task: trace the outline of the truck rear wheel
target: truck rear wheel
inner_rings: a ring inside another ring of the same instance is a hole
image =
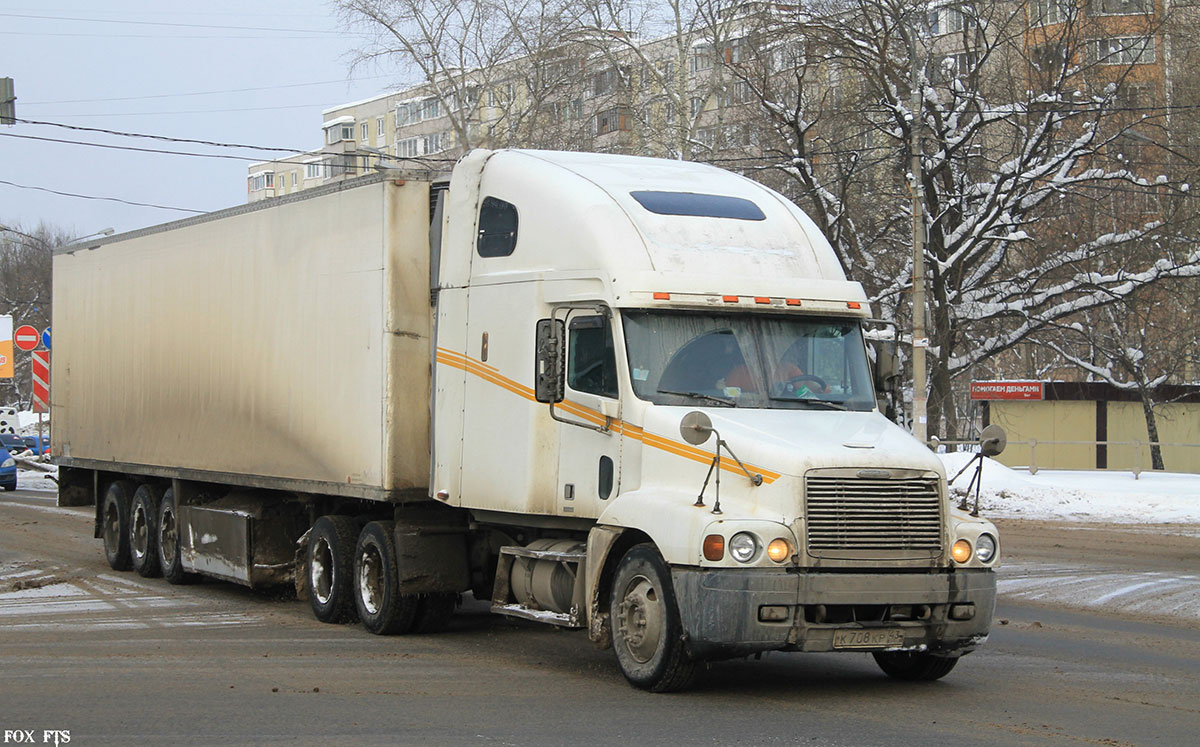
[[[945,676],[954,668],[958,661],[958,657],[939,657],[923,652],[874,652],[873,656],[877,664],[888,676],[905,681],[933,681]]]
[[[393,521],[376,521],[366,525],[359,537],[354,558],[354,576],[356,583],[355,603],[360,620],[369,632],[379,635],[410,633],[416,619],[420,599],[416,594],[399,594]]]
[[[126,480],[119,480],[110,484],[105,494],[102,512],[102,533],[106,558],[111,568],[118,571],[125,571],[131,569],[130,534],[130,509],[133,491],[133,484]]]
[[[357,525],[349,516],[327,515],[317,519],[312,528],[308,546],[307,559],[309,598],[314,615],[318,620],[328,623],[345,623],[353,620],[355,611],[354,596],[354,557]]]
[[[168,488],[163,495],[158,508],[157,535],[157,554],[160,570],[164,578],[171,584],[188,584],[198,579],[197,575],[184,570],[182,563],[181,540],[178,516],[178,506],[173,488]]]
[[[154,577],[161,574],[161,567],[157,551],[158,535],[157,528],[158,506],[160,497],[158,489],[149,484],[140,485],[134,494],[130,512],[130,541],[131,563],[134,570],[144,577]]]
[[[639,688],[656,692],[678,691],[687,688],[694,678],[697,664],[686,649],[682,628],[668,568],[656,548],[648,543],[632,547],[620,561],[613,584],[610,605],[613,646],[621,671],[629,682]]]

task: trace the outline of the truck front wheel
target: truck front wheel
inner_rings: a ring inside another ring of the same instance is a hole
[[[648,543],[632,547],[620,561],[615,576],[610,603],[612,626],[613,646],[621,671],[629,682],[639,688],[656,692],[669,692],[688,688],[694,677],[697,663],[687,651],[669,570],[656,548]]]
[[[314,615],[318,620],[328,623],[344,623],[354,620],[354,557],[357,525],[350,517],[336,515],[319,517],[313,526],[308,546],[307,559],[309,598]]]
[[[359,537],[354,558],[354,574],[357,590],[355,602],[360,620],[369,632],[379,635],[403,634],[412,631],[420,602],[417,594],[399,594],[393,521],[375,521],[366,525]]]
[[[939,657],[923,652],[874,652],[873,656],[877,664],[888,676],[905,681],[930,681],[939,679],[949,673],[957,665],[958,657]]]
[[[124,571],[131,569],[130,534],[129,528],[131,499],[133,492],[133,484],[125,480],[119,480],[110,484],[105,494],[102,513],[104,547],[107,561],[113,570]]]

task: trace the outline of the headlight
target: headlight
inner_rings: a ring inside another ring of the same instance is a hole
[[[749,562],[754,558],[757,553],[758,547],[758,542],[754,535],[747,532],[739,532],[732,537],[729,543],[728,548],[729,554],[737,561],[743,563]]]
[[[994,559],[996,552],[996,540],[990,535],[985,533],[979,536],[976,543],[975,554],[976,558],[982,563],[988,563]]]
[[[12,467],[16,465],[15,459],[9,456],[3,462],[0,466],[5,468]]]

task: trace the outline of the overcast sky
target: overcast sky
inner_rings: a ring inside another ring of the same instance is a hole
[[[390,91],[403,81],[397,70],[363,69],[350,73],[353,53],[363,39],[343,30],[328,0],[201,0],[192,4],[169,0],[0,0],[0,77],[14,78],[18,119],[180,138],[305,150],[321,147],[321,109]],[[0,224],[31,230],[43,221],[79,237],[109,227],[123,231],[183,218],[193,213],[53,194],[35,188],[208,212],[246,202],[247,165],[279,154],[108,135],[47,125],[0,126],[0,182],[0,206]],[[245,157],[241,160],[146,153],[31,139],[40,138]]]

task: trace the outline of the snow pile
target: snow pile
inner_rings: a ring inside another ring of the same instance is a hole
[[[1041,470],[1035,475],[1012,469],[992,459],[984,458],[980,504],[980,512],[993,517],[1123,523],[1200,523],[1200,475],[1191,474],[1142,472],[1137,480],[1131,472],[1107,471]],[[949,478],[953,478],[969,462],[973,454],[961,453],[940,454]],[[969,486],[975,470],[973,465],[956,478],[951,486],[951,495],[958,501]],[[974,492],[969,503],[973,506]]]

